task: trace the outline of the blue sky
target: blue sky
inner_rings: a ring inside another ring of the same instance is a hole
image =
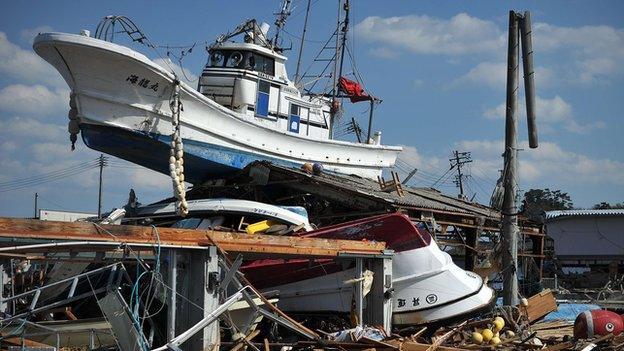
[[[383,131],[383,143],[405,145],[399,169],[403,174],[413,168],[420,169],[411,184],[428,187],[447,171],[451,150],[470,151],[475,161],[468,166],[468,195],[486,203],[500,168],[504,126],[501,109],[505,96],[506,29],[509,9],[531,10],[533,23],[540,148],[521,151],[521,189],[550,187],[568,192],[576,206],[587,207],[597,202],[624,202],[624,124],[620,121],[624,105],[624,33],[623,2],[614,1],[544,1],[512,2],[490,1],[469,2],[461,1],[357,1],[352,4],[351,48],[367,89],[384,100],[376,111],[375,128]],[[174,45],[199,44],[183,61],[183,67],[196,76],[207,58],[203,46],[249,17],[272,23],[278,1],[218,1],[170,2],[158,1],[56,2],[16,1],[5,4],[0,15],[0,189],[0,216],[32,216],[34,191],[40,193],[41,207],[95,212],[97,201],[97,170],[77,165],[100,156],[79,141],[76,151],[70,152],[67,132],[68,88],[57,73],[33,53],[30,42],[37,32],[54,30],[75,33],[88,28],[93,34],[101,16],[120,13],[133,19],[154,43]],[[115,159],[104,171],[104,210],[123,204],[131,187],[136,189],[141,201],[145,203],[171,195],[169,178]],[[310,58],[332,31],[336,12],[335,1],[313,0],[305,58]],[[298,48],[306,0],[294,0],[294,11],[286,26],[285,45]],[[69,167],[74,171],[61,174],[58,181],[16,190],[5,182]],[[354,116],[365,126],[366,105],[349,106],[346,117]],[[455,195],[457,191],[449,174],[436,184],[441,191]],[[288,64],[290,75],[294,76],[295,49]],[[156,59],[156,55],[135,44],[131,47]],[[526,140],[525,122],[521,123],[520,140]]]

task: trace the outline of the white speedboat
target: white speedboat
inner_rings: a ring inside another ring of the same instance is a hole
[[[222,227],[229,224],[239,225],[243,222],[251,223],[255,221],[271,221],[278,225],[297,227],[304,231],[309,231],[313,230],[308,218],[305,208],[297,206],[278,206],[247,200],[220,198],[222,199],[197,199],[188,201],[189,211],[185,218],[181,218],[177,212],[173,202],[161,202],[137,208],[131,216],[123,219],[122,224],[148,218],[156,224],[165,222],[175,227],[180,227],[188,229],[204,229]]]
[[[428,324],[473,315],[493,305],[495,294],[478,275],[462,269],[454,264],[449,254],[442,251],[426,230],[417,227],[404,214],[394,213],[354,221],[320,229],[301,235],[307,237],[385,241],[388,248],[395,250],[392,262],[393,272],[393,325],[411,325]],[[355,269],[330,259],[316,260],[288,260],[272,259],[253,261],[242,267],[242,271],[251,282],[260,288],[279,291],[280,308],[285,311],[306,313],[317,312],[350,312],[354,286],[347,282],[355,277]]]
[[[107,41],[106,31],[98,30],[94,39],[86,30],[80,35],[61,33],[41,33],[34,39],[34,51],[58,70],[72,90],[69,130],[74,141],[79,132],[88,147],[119,157],[168,175],[173,128],[171,102],[174,85],[180,89],[180,101],[183,107],[179,125],[184,147],[184,172],[186,181],[194,183],[235,171],[256,160],[265,160],[297,167],[308,162],[322,164],[325,170],[374,178],[381,174],[382,169],[393,166],[401,147],[380,145],[380,133],[362,143],[350,142],[332,139],[331,132],[334,115],[340,108],[338,98],[349,97],[356,99],[373,98],[357,90],[337,96],[303,94],[288,77],[282,50],[267,37],[268,26],[258,26],[253,19],[238,27],[233,33],[219,37],[208,49],[209,59],[195,89],[180,81],[172,70],[164,68],[142,54],[127,47]],[[230,41],[237,36],[244,36],[241,42]],[[116,17],[107,17],[109,21],[122,20]],[[135,41],[147,41],[144,36]]]

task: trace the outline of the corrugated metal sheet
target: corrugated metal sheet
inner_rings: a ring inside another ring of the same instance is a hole
[[[263,166],[267,167],[273,171],[290,174],[294,177],[300,178],[302,177],[337,188],[364,196],[378,199],[387,203],[400,207],[409,207],[454,213],[495,218],[500,218],[500,213],[492,208],[453,197],[445,195],[434,189],[428,188],[415,188],[403,185],[405,196],[401,197],[395,192],[385,192],[381,190],[379,185],[376,181],[351,175],[340,175],[332,173],[325,173],[318,175],[310,175],[298,169],[281,166],[273,164],[263,163]]]
[[[579,217],[584,216],[624,216],[624,209],[606,209],[604,210],[566,210],[548,211],[545,213],[545,217],[547,220],[556,218],[560,217],[573,216]]]

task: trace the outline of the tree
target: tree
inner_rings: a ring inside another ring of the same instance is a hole
[[[567,210],[573,208],[572,200],[568,194],[559,190],[551,190],[547,188],[545,189],[531,189],[524,194],[524,198],[521,209],[525,216],[532,220],[539,221],[539,222],[543,221],[543,214],[545,211],[560,210]]]
[[[606,202],[602,202],[593,206],[592,205],[592,209],[624,209],[624,203],[616,203],[612,205],[612,204]]]

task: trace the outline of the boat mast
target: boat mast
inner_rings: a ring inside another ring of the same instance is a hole
[[[300,79],[299,74],[300,70],[300,66],[302,58],[303,49],[306,36],[308,20],[310,7],[311,5],[311,0],[307,1],[306,13],[305,17],[303,30],[301,40],[296,68],[296,72],[294,77],[294,81],[295,85],[298,85]]]
[[[340,110],[340,105],[337,99],[339,90],[338,83],[339,85],[339,79],[342,75],[346,42],[349,22],[349,0],[345,0],[343,8],[345,14],[342,23],[342,29],[340,29],[340,13],[338,16],[337,30],[342,32],[342,36],[336,35],[336,50],[335,59],[340,57],[339,64],[337,65],[338,61],[335,60],[334,73],[334,81],[332,97],[331,119],[330,134],[330,138],[333,138],[334,124],[335,118]],[[341,0],[339,0],[339,12],[340,8]]]
[[[276,31],[275,36],[273,42],[273,48],[277,48],[279,36],[281,30],[285,24],[287,19],[290,14],[291,0],[284,0],[281,9],[279,13],[274,13],[277,17],[274,23],[275,23],[276,27]]]

